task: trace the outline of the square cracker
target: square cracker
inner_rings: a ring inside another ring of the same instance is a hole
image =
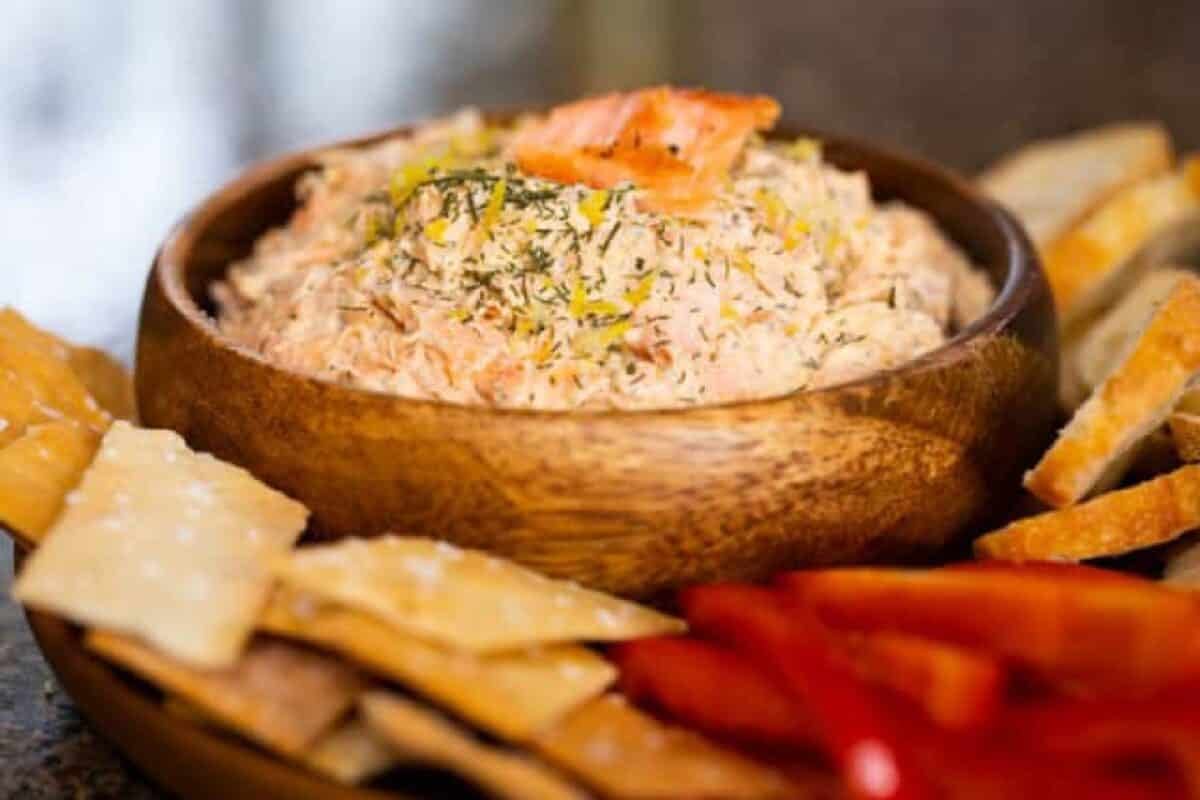
[[[100,438],[94,431],[72,422],[63,421],[36,425],[28,428],[20,438],[0,449],[0,519],[32,544],[40,541],[59,513],[68,494],[77,484],[93,458]]]
[[[186,665],[129,637],[102,630],[88,631],[84,645],[103,658],[135,674],[179,698],[196,711],[199,718],[216,723],[272,751],[290,757],[300,757],[351,708],[366,684],[354,670],[331,658],[285,643],[265,640],[252,643],[234,667],[215,670],[199,669]]]
[[[495,654],[477,654],[449,649],[410,635],[374,617],[282,587],[274,592],[260,621],[260,628],[276,635],[297,638],[334,651],[369,670],[406,685],[494,735],[512,741],[524,741],[558,721],[577,706],[602,693],[616,679],[615,667],[597,654],[579,645],[559,645]]]
[[[69,366],[101,408],[118,418],[133,420],[135,416],[135,404],[132,377],[127,369],[106,353],[93,348],[73,346],[52,334],[34,325],[12,308],[0,309],[0,338],[5,338],[42,352]]]
[[[692,732],[669,726],[630,706],[620,695],[609,695],[590,702],[569,716],[561,725],[544,733],[535,747],[547,759],[575,775],[604,796],[618,800],[686,797],[739,798],[744,799],[794,796],[787,782],[772,770],[716,746]]]
[[[343,784],[352,785],[360,784],[391,769],[400,760],[392,746],[361,719],[353,718],[319,738],[309,750],[301,756],[301,762],[311,769]]]
[[[356,716],[344,722],[321,736],[296,758],[300,763],[316,772],[344,784],[355,785],[366,781],[386,771],[398,763],[398,758],[389,744]],[[169,713],[194,725],[221,728],[224,724],[177,695],[167,695],[163,701],[163,709]]]
[[[51,421],[51,417],[39,411],[35,405],[35,396],[33,388],[27,385],[18,374],[10,370],[0,370],[0,446],[4,446],[20,438],[28,427],[39,422]]]
[[[96,458],[66,508],[18,577],[13,594],[20,602],[86,624],[136,635],[173,657],[200,667],[232,666],[252,630],[270,587],[269,562],[292,545],[303,529],[307,513],[303,506],[262,484],[245,471],[204,454],[193,453],[173,432],[141,430],[117,421],[105,437]]]
[[[486,791],[489,795],[506,800],[582,800],[587,796],[547,766],[523,754],[483,744],[471,734],[435,712],[395,694],[384,692],[369,692],[360,699],[360,709],[369,726],[392,745],[402,758],[443,768],[458,774]]]
[[[5,409],[4,427],[10,429],[40,422],[73,420],[102,434],[111,422],[111,416],[99,406],[67,362],[44,350],[31,346],[16,338],[0,336],[0,391],[6,396],[1,407]],[[17,430],[9,435],[16,435],[21,431]]]
[[[561,642],[614,641],[682,631],[683,622],[641,606],[564,581],[556,581],[502,559],[428,539],[388,536],[368,540],[348,540],[332,545],[301,548],[275,561],[275,573],[285,584],[375,616],[394,628],[456,648],[483,653]]]

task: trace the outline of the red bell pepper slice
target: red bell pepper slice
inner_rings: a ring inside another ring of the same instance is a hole
[[[1160,765],[1116,763],[1073,755],[1038,752],[992,736],[965,736],[927,728],[910,731],[910,737],[918,762],[933,776],[943,797],[970,800],[1010,800],[1014,798],[1083,798],[1090,800],[1182,800],[1190,796],[1187,785],[1178,772]]]
[[[925,774],[914,764],[891,723],[882,698],[875,696],[836,656],[821,627],[805,615],[790,612],[773,591],[734,583],[691,588],[681,595],[681,603],[692,630],[728,644],[774,673],[816,720],[825,753],[837,764],[851,795],[862,798],[925,798],[934,796]]]
[[[620,671],[619,687],[634,701],[661,710],[676,719],[712,736],[744,744],[784,748],[814,749],[816,742],[813,721],[808,713],[773,676],[733,650],[710,642],[688,637],[658,637],[638,640],[613,647],[608,653]]]
[[[1004,699],[1007,673],[998,660],[989,655],[972,649],[905,634],[882,631],[863,634],[848,634],[843,637],[844,646],[854,668],[861,678],[871,683],[885,687],[912,701],[939,725],[956,730],[979,729],[994,718]]]
[[[1003,716],[995,735],[1023,742],[1026,746],[1050,753],[1111,761],[1145,759],[1172,764],[1189,784],[1191,796],[1200,796],[1200,692],[1194,686],[1173,688],[1150,698],[1130,698],[1080,701],[1064,699],[1009,709]]]
[[[1031,567],[994,567],[917,570],[859,568],[795,572],[782,577],[780,583],[795,604],[810,610],[828,625],[841,630],[898,631],[978,648],[1025,666],[1039,676],[1097,694],[1114,691],[1149,690],[1174,683],[1200,680],[1200,604],[1190,595],[1133,577],[1110,577],[1085,568],[1062,568],[1044,564]]]

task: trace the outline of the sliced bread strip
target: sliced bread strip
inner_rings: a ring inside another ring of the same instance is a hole
[[[1168,267],[1154,270],[1142,276],[1127,294],[1083,333],[1073,354],[1075,371],[1089,393],[1099,386],[1128,353],[1140,333],[1157,310],[1171,294],[1180,280],[1191,274],[1185,269]]]
[[[1192,387],[1181,399],[1176,410],[1177,412],[1200,415],[1200,387]]]
[[[1025,475],[1024,486],[1049,505],[1059,507],[1076,503],[1105,480],[1118,478],[1123,461],[1132,456],[1139,441],[1166,421],[1193,379],[1200,373],[1200,278],[1189,276],[1181,278],[1118,367],[1080,408],[1041,461]]]
[[[1060,372],[1059,397],[1061,407],[1068,413],[1074,412],[1123,358],[1148,320],[1174,287],[1179,277],[1189,274],[1187,270],[1175,267],[1157,267],[1142,275],[1128,292],[1112,307],[1104,310],[1087,320],[1081,320],[1069,330],[1060,331]]]
[[[1123,189],[1091,214],[1080,224],[1053,242],[1044,252],[1044,265],[1063,327],[1068,330],[1100,309],[1136,278],[1144,260],[1136,257],[1140,249],[1153,239],[1200,212],[1200,158],[1192,158],[1180,171],[1146,180]]]
[[[981,175],[978,181],[985,192],[1013,211],[1024,225],[1039,248],[1046,247],[1092,210],[1125,186],[1168,170],[1173,159],[1170,136],[1161,124],[1133,122],[1111,125],[1029,145],[1004,158]]]
[[[1183,412],[1176,412],[1168,419],[1172,438],[1179,458],[1186,462],[1200,462],[1200,415]]]
[[[1163,573],[1163,581],[1168,584],[1181,589],[1193,589],[1200,588],[1200,538],[1193,536],[1179,542],[1171,547],[1171,551],[1167,557]]]
[[[975,544],[975,552],[979,557],[1015,561],[1067,560],[1073,561],[1118,555],[1170,541],[1200,526],[1200,465],[1188,465],[1168,474],[1126,489],[1105,494],[1086,503],[1024,519],[980,538]]]

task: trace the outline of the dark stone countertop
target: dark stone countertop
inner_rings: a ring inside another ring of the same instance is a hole
[[[150,788],[142,777],[93,732],[58,685],[34,642],[22,613],[9,596],[13,566],[11,545],[0,541],[0,798],[27,800],[109,800],[157,800],[164,795]]]

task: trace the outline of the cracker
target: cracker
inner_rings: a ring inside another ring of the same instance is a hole
[[[276,561],[275,573],[285,584],[375,616],[395,628],[454,648],[484,653],[559,642],[616,641],[683,630],[683,622],[641,606],[567,582],[553,580],[507,561],[433,540],[389,535],[371,540],[348,540],[332,545],[301,548]]]
[[[389,770],[399,762],[397,754],[385,739],[359,718],[353,718],[318,739],[312,747],[301,758],[301,762],[312,770],[341,783],[349,785],[361,784]]]
[[[73,420],[99,433],[103,433],[111,421],[109,414],[99,407],[85,386],[66,361],[61,360],[45,351],[29,346],[14,338],[0,337],[0,375],[5,379],[1,389],[7,393],[17,393],[16,403],[21,407],[26,407],[27,424],[49,421]],[[20,421],[6,418],[6,423],[9,428]]]
[[[351,785],[362,783],[386,771],[399,762],[394,750],[358,717],[353,717],[322,735],[297,757],[300,763],[318,773],[344,784]],[[163,701],[163,707],[166,712],[191,724],[207,727],[224,727],[220,721],[178,696],[168,694]]]
[[[77,484],[93,458],[100,439],[99,434],[72,422],[55,422],[29,426],[20,438],[0,449],[0,519],[30,543],[39,542],[58,516],[68,494]]]
[[[297,592],[281,589],[275,591],[260,621],[260,628],[277,635],[297,638],[334,651],[369,670],[410,687],[494,735],[512,741],[522,741],[547,728],[576,707],[603,692],[616,678],[615,668],[598,654],[577,645],[559,645],[487,655],[456,651],[413,637],[371,616]]]
[[[137,418],[134,387],[131,373],[123,365],[101,350],[82,347],[72,347],[68,363],[99,405],[115,418],[133,421]]]
[[[466,731],[434,712],[394,694],[383,692],[370,692],[361,697],[360,706],[367,724],[394,747],[402,757],[440,767],[458,774],[493,796],[507,800],[582,800],[586,795],[561,777],[552,769],[523,754],[483,744]]]
[[[175,660],[134,639],[108,631],[92,630],[85,637],[86,647],[111,662],[135,674],[182,700],[198,714],[276,753],[295,758],[301,756],[352,707],[365,684],[355,671],[331,658],[283,642],[257,641],[250,645],[241,659],[233,667],[215,670],[198,669]]]
[[[1163,424],[1190,384],[1200,373],[1200,278],[1185,276],[1178,279],[1172,291],[1137,338],[1124,359],[1077,412],[1050,449],[1025,477],[1024,486],[1047,504],[1058,507],[1075,503],[1100,485],[1114,482],[1142,439]]]
[[[541,736],[536,744],[538,752],[606,797],[622,800],[683,797],[760,798],[794,796],[785,780],[775,772],[715,746],[694,733],[666,725],[629,705],[622,697],[611,695],[592,701],[575,712],[560,725]]]
[[[13,595],[22,603],[84,623],[138,636],[171,656],[200,667],[232,666],[254,626],[270,587],[269,562],[293,544],[304,527],[307,513],[303,506],[262,484],[245,471],[191,450],[173,432],[141,430],[119,421],[108,432],[95,459],[66,508],[18,577]]]
[[[1123,490],[1108,493],[1082,504],[1017,521],[976,541],[975,550],[980,557],[1017,561],[1062,560],[1073,561],[1119,555],[1170,541],[1200,526],[1200,465],[1192,465]]]
[[[0,369],[0,448],[20,438],[29,426],[40,421],[49,421],[48,417],[36,410],[34,393],[31,387],[27,386],[15,372]]]
[[[12,308],[0,309],[0,337],[19,342],[24,346],[38,350],[68,365],[100,406],[118,419],[134,420],[135,406],[132,378],[129,372],[117,361],[103,352],[93,348],[73,346],[50,333],[35,326]]]

